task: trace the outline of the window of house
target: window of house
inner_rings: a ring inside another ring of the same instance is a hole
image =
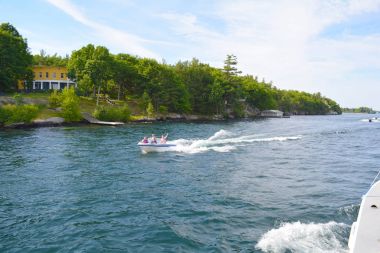
[[[61,78],[64,78],[64,73],[61,73]]]
[[[42,78],[42,72],[39,72],[39,77]]]
[[[49,73],[47,71],[46,73],[46,78],[48,78],[49,77]]]
[[[54,78],[56,78],[56,73],[54,71],[52,74],[53,79]]]

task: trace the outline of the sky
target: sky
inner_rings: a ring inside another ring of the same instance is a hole
[[[215,67],[222,67],[227,54],[237,55],[239,69],[245,74],[250,74],[271,82],[280,89],[295,89],[314,93],[318,92],[337,101],[343,107],[369,106],[380,111],[380,0],[207,0],[181,0],[81,0],[0,0],[0,23],[9,21],[26,38],[31,52],[35,55],[43,49],[49,54],[57,53],[63,56],[90,43],[105,46],[113,53],[124,53],[153,58],[173,64],[180,60],[190,60],[194,57]]]

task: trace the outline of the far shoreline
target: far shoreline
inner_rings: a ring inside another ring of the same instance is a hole
[[[241,118],[214,118],[210,117],[206,118],[203,114],[202,118],[187,117],[183,116],[180,118],[148,118],[136,120],[133,120],[126,122],[122,125],[112,126],[113,125],[94,124],[84,120],[76,122],[58,122],[60,123],[49,122],[48,119],[45,121],[40,120],[39,122],[23,123],[23,122],[11,124],[6,126],[0,126],[0,130],[11,130],[15,129],[24,130],[41,128],[62,127],[86,127],[90,126],[101,127],[121,127],[131,125],[149,124],[160,123],[207,123],[230,122],[237,122],[262,120],[271,119],[288,119],[290,116],[278,117],[270,117],[260,116],[260,115]],[[341,116],[342,114],[321,114],[317,115],[291,115],[292,117],[307,116]],[[350,113],[343,113],[346,114],[352,114]]]

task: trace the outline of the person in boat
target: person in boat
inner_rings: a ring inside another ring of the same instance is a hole
[[[152,136],[150,140],[150,143],[153,144],[157,144],[157,140],[154,134],[152,134]]]
[[[144,143],[149,143],[148,139],[145,135],[143,139],[141,142]]]
[[[168,134],[164,135],[162,135],[160,141],[161,144],[165,144],[167,141]]]

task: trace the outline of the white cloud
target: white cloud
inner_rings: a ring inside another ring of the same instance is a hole
[[[154,41],[146,40],[139,37],[103,24],[97,22],[86,17],[82,10],[73,4],[68,0],[46,0],[51,4],[63,11],[82,24],[92,29],[96,34],[104,40],[113,45],[121,51],[125,51],[142,56],[154,58],[158,59],[161,57],[150,50],[149,50],[142,45],[144,43],[157,43]]]
[[[358,100],[364,105],[370,103],[380,109],[380,102],[374,99],[367,101],[368,92],[360,94],[363,85],[370,85],[380,81],[363,76],[361,87],[356,84],[357,80],[350,78],[350,73],[365,68],[380,68],[380,51],[378,47],[380,40],[380,35],[347,35],[334,38],[325,38],[320,35],[329,26],[344,22],[353,17],[370,12],[374,12],[380,10],[380,1],[376,0],[300,1],[283,0],[273,1],[236,1],[222,1],[217,3],[212,15],[226,25],[223,32],[217,32],[204,27],[195,14],[184,14],[172,13],[161,15],[165,20],[172,21],[171,26],[176,33],[185,36],[188,40],[186,55],[201,56],[203,60],[222,63],[226,54],[232,53],[238,56],[239,64],[242,70],[246,73],[262,76],[272,80],[281,88],[306,90],[312,92],[321,91],[324,95],[331,96],[345,105],[358,106]],[[352,92],[343,96],[338,92],[347,87],[356,87]]]
[[[353,35],[348,33],[332,37],[321,36],[330,26],[341,24],[366,13],[380,11],[380,0],[328,0],[324,1],[310,0],[300,1],[288,0],[266,1],[228,0],[216,1],[206,10],[193,10],[193,12],[179,13],[172,10],[158,14],[147,12],[163,21],[160,33],[171,39],[171,43],[145,39],[130,33],[108,26],[86,16],[84,11],[67,0],[46,0],[63,11],[80,23],[89,28],[100,38],[114,49],[152,58],[161,59],[156,53],[146,48],[148,43],[159,44],[172,55],[172,60],[187,59],[194,57],[218,67],[222,65],[226,54],[236,54],[243,72],[272,80],[279,88],[304,90],[311,92],[319,91],[347,106],[371,105],[380,109],[380,101],[372,95],[380,91],[375,84],[380,82],[375,75],[360,74],[361,69],[380,69],[380,51],[378,47],[380,40],[380,32],[376,34]],[[213,26],[203,23],[211,18],[217,24]],[[165,28],[169,28],[169,33],[165,34]],[[356,73],[356,77],[352,79],[352,73]],[[183,44],[178,48],[179,40]],[[372,94],[367,90],[372,89]]]
[[[177,34],[177,35],[181,35],[193,40],[197,38],[203,38],[205,37],[210,38],[215,37],[219,37],[219,34],[203,27],[199,24],[196,16],[192,14],[186,13],[188,14],[168,13],[158,14],[157,16],[162,18],[175,24],[173,28]]]

